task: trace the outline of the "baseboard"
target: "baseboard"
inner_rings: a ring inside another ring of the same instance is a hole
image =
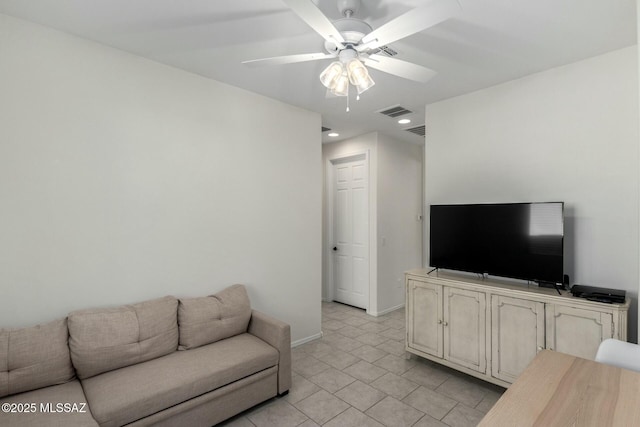
[[[373,315],[371,316],[377,317],[390,313],[404,307],[405,305],[404,303],[378,312],[369,311],[368,314]]]
[[[321,331],[320,333],[307,337],[297,340],[291,343],[291,347],[293,348],[309,342],[317,339],[322,338],[323,335]]]

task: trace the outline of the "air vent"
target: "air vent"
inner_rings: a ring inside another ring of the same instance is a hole
[[[332,129],[322,126],[321,130],[322,128],[321,132],[326,132],[331,130]]]
[[[395,107],[390,107],[380,111],[378,112],[382,114],[392,118],[396,118],[400,116],[412,113],[413,112],[401,106],[393,106]]]
[[[393,57],[397,55],[399,53],[398,52],[391,48],[385,45],[383,45],[371,51],[370,54],[382,54],[389,57]]]
[[[425,125],[419,125],[421,126],[417,126],[410,128],[404,129],[407,131],[423,137],[424,137],[426,133],[426,129]]]

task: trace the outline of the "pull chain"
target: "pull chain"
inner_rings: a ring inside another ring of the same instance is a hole
[[[350,111],[349,102],[349,87],[347,90],[347,103],[346,112],[349,112]]]

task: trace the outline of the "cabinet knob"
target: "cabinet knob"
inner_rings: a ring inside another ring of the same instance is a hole
[[[448,326],[448,323],[446,322],[441,323],[444,325],[442,326]]]
[[[538,352],[542,351],[544,348],[542,346],[538,346],[537,349]]]
[[[443,323],[441,319],[438,319],[438,322],[436,323],[441,324]]]

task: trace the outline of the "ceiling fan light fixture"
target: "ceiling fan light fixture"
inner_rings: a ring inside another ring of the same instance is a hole
[[[342,76],[344,72],[344,68],[342,62],[336,61],[327,66],[320,75],[320,80],[323,85],[329,89],[333,89],[336,84],[338,79]]]
[[[332,22],[317,5],[318,0],[283,0],[286,5],[324,39],[324,48],[327,53],[308,53],[244,61],[245,64],[253,66],[260,64],[288,64],[332,58],[333,62],[323,70],[319,77],[327,92],[337,96],[346,97],[348,112],[350,84],[356,88],[358,96],[375,85],[367,67],[424,84],[434,75],[435,71],[413,63],[393,58],[389,44],[427,29],[456,15],[462,9],[458,0],[431,0],[410,10],[374,29],[360,17],[354,17],[361,5],[362,0],[336,0],[340,11],[344,18]],[[366,67],[360,59],[366,61]]]

